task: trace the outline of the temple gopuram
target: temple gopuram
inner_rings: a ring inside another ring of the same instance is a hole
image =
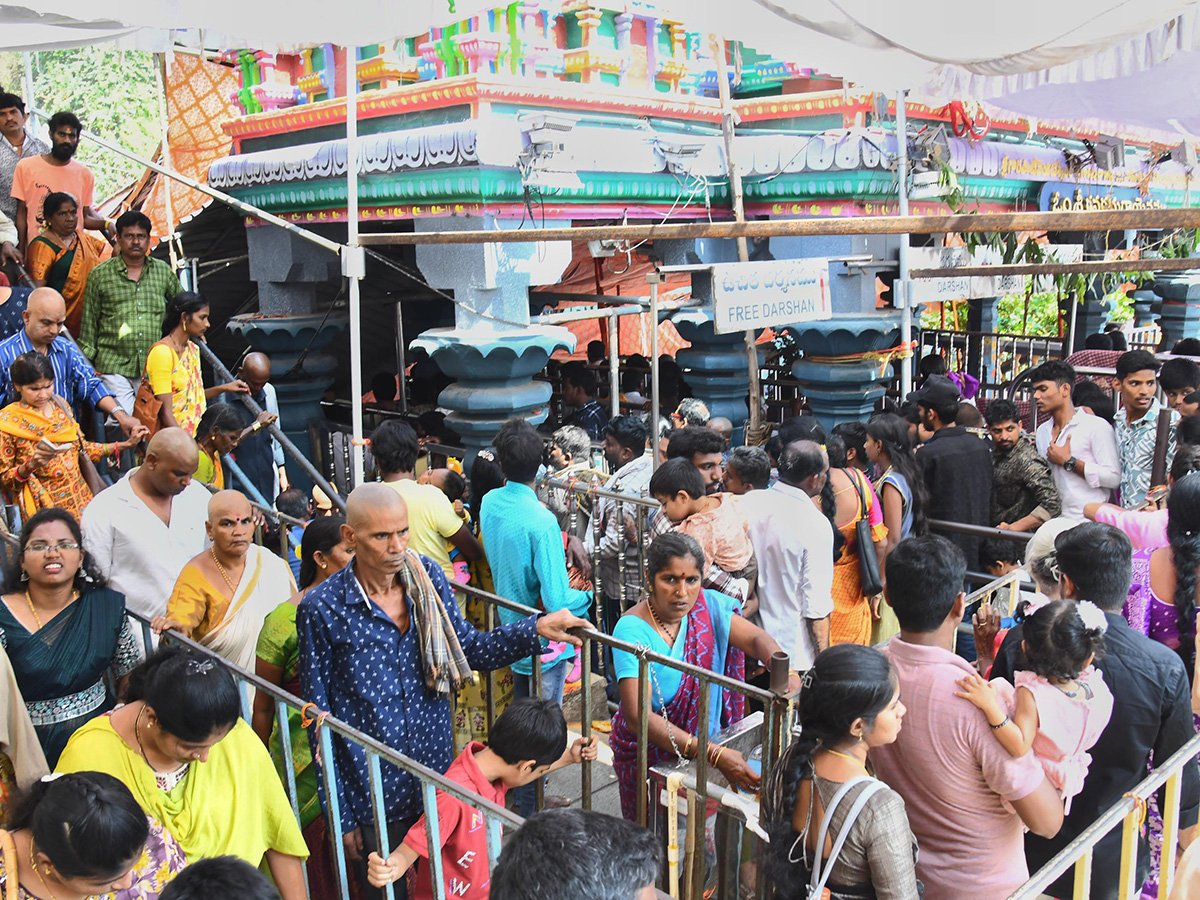
[[[733,218],[715,63],[709,37],[662,17],[651,3],[529,2],[511,4],[401,42],[346,49],[326,44],[289,55],[242,49],[221,59],[239,73],[240,86],[231,98],[243,114],[224,125],[233,149],[208,170],[210,185],[303,226],[344,240],[346,209],[346,93],[350,78],[357,87],[359,215],[363,232],[497,229],[720,220]],[[555,353],[574,351],[580,338],[599,334],[594,321],[566,327],[537,324],[540,311],[579,298],[646,296],[650,265],[696,266],[667,280],[674,295],[705,301],[713,290],[707,265],[738,260],[733,240],[698,239],[629,246],[615,242],[388,247],[387,257],[455,300],[405,319],[405,344],[426,350],[454,383],[438,399],[470,448],[484,447],[503,420],[515,413],[542,420],[551,386],[535,377]],[[743,179],[747,219],[878,216],[898,212],[896,99],[737,44],[728,44],[727,72],[737,126],[733,152]],[[980,111],[911,97],[907,105],[909,153],[913,166],[912,214],[946,214],[951,199],[976,212],[1191,205],[1187,163],[1163,158],[1145,139],[1046,128],[1019,118],[989,118]],[[893,367],[866,355],[897,347],[900,314],[889,301],[897,268],[897,236],[769,238],[751,243],[751,260],[827,259],[831,320],[773,324],[803,351],[792,371],[825,424],[865,416],[893,376]],[[258,286],[259,314],[239,317],[232,326],[275,359],[282,401],[297,408],[283,420],[305,422],[333,376],[319,355],[346,329],[342,314],[323,315],[340,277],[337,259],[277,228],[246,221],[250,274]],[[714,413],[741,423],[747,416],[746,357],[742,333],[717,333],[711,311],[688,308],[670,314],[687,380]],[[1199,291],[1184,274],[1160,279],[1155,290],[1183,306],[1170,325],[1179,337],[1196,332]],[[363,334],[366,366],[387,369],[393,333]],[[1054,245],[1106,240],[1108,249],[1130,246],[1136,233],[1048,236]],[[995,326],[998,297],[971,299],[972,320],[985,330]],[[1102,312],[1098,303],[1079,308],[1079,340]],[[292,368],[299,351],[309,350],[302,378]]]

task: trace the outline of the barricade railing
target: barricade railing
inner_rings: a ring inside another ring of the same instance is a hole
[[[1070,869],[1074,869],[1074,900],[1088,900],[1091,894],[1093,852],[1099,842],[1118,827],[1122,828],[1122,841],[1118,896],[1122,900],[1132,900],[1139,895],[1141,885],[1137,877],[1139,832],[1143,826],[1148,801],[1152,795],[1165,785],[1162,813],[1163,831],[1157,874],[1157,900],[1168,900],[1174,882],[1177,857],[1182,780],[1184,767],[1200,754],[1200,734],[1194,736],[1162,765],[1116,802],[1010,896],[1007,900],[1036,900],[1052,884]]]
[[[349,875],[340,825],[340,799],[338,789],[338,768],[333,748],[332,734],[359,747],[366,756],[373,822],[383,856],[403,839],[403,835],[388,835],[388,816],[384,804],[381,764],[386,763],[404,771],[420,781],[423,810],[426,816],[430,874],[436,900],[447,900],[441,862],[441,839],[437,818],[436,793],[441,790],[478,811],[483,818],[489,859],[493,865],[499,855],[503,827],[518,827],[525,821],[518,815],[482,797],[321,710],[314,710],[312,727],[317,728],[317,754],[313,757],[325,789],[327,825],[340,900],[349,900]],[[291,745],[290,711],[304,716],[313,705],[227,660],[197,642],[174,631],[166,631],[161,639],[179,644],[211,657],[229,671],[237,684],[242,700],[242,717],[250,724],[252,720],[252,692],[262,691],[271,697],[275,712],[274,725],[279,731],[285,789],[299,824],[299,807]],[[152,646],[154,638],[148,619],[130,610],[127,614],[140,625],[145,646]],[[391,884],[383,889],[386,900],[395,898]],[[307,867],[304,874],[309,897],[316,900],[308,883]]]
[[[640,825],[655,826],[663,816],[650,817],[650,804],[662,805],[658,790],[648,796],[652,783],[648,759],[650,716],[653,712],[651,665],[667,667],[698,681],[695,770],[693,779],[668,786],[668,791],[683,791],[698,814],[687,817],[687,845],[696,848],[691,858],[682,860],[687,874],[690,866],[689,891],[678,900],[699,900],[704,895],[706,855],[707,805],[710,797],[721,801],[721,810],[728,815],[743,813],[729,791],[709,783],[708,747],[711,728],[709,700],[713,689],[733,691],[762,706],[764,715],[761,736],[761,772],[766,776],[790,741],[794,700],[786,694],[789,672],[788,656],[778,652],[770,662],[770,689],[760,688],[655,652],[646,647],[615,638],[595,628],[581,628],[571,632],[581,639],[581,728],[584,737],[592,737],[592,644],[630,654],[638,659],[637,776],[636,818]],[[461,595],[486,602],[486,631],[495,627],[497,610],[505,609],[523,616],[538,614],[538,610],[473,587],[456,583],[451,586]],[[755,858],[755,896],[763,896],[766,884],[765,842],[752,839],[748,850]],[[587,810],[593,806],[593,764],[585,759],[580,770],[581,804]],[[736,879],[723,870],[718,873],[715,900],[736,900]],[[495,673],[486,673],[489,728],[495,717]],[[542,666],[539,656],[532,657],[532,691],[540,697]],[[667,847],[669,857],[676,848]]]

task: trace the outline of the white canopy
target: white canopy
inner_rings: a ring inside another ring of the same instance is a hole
[[[714,32],[785,59],[877,89],[910,88],[934,98],[980,100],[1034,119],[1115,128],[1123,124],[1165,132],[1200,135],[1200,2],[1189,0],[1008,0],[1004,3],[962,0],[660,0],[654,3],[629,2],[631,9],[653,8],[698,30]],[[24,5],[0,5],[0,50],[49,49],[116,40],[123,47],[162,51],[177,39],[194,46],[251,47],[280,50],[322,42],[358,46],[417,34],[503,4],[501,0],[342,0],[333,16],[328,0],[169,0],[110,7],[99,17],[94,0],[25,0]]]

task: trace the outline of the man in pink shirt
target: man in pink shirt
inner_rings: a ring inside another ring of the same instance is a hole
[[[998,743],[985,717],[967,701],[955,697],[957,679],[976,671],[953,652],[954,635],[964,613],[963,581],[966,565],[960,550],[944,538],[932,535],[903,540],[888,557],[887,598],[899,621],[901,632],[883,648],[895,669],[902,699],[909,710],[897,742],[870,751],[876,774],[903,797],[911,827],[920,848],[916,874],[925,885],[924,900],[1002,900],[1027,880],[1022,823],[1039,836],[1053,837],[1062,825],[1064,804],[1031,752],[1015,759]]]

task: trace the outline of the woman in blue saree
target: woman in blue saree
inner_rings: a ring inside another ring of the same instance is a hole
[[[648,597],[620,617],[612,637],[742,682],[746,653],[766,664],[781,647],[766,632],[741,617],[737,601],[721,592],[700,589],[706,560],[698,543],[692,537],[671,531],[656,538],[647,552]],[[649,667],[651,691],[648,758],[649,766],[680,757],[694,759],[698,750],[697,731],[700,723],[699,682],[695,676],[653,662]],[[620,692],[620,709],[614,717],[610,739],[624,817],[633,821],[636,815],[637,790],[647,788],[637,780],[638,688],[638,660],[634,654],[614,649],[614,669]],[[710,736],[744,718],[744,695],[710,686],[708,723]],[[752,791],[758,788],[760,776],[750,768],[739,752],[710,745],[708,760],[732,784]],[[789,689],[799,687],[797,678]]]
[[[54,767],[69,738],[79,726],[115,706],[116,699],[110,686],[137,666],[139,649],[126,617],[124,596],[104,586],[83,549],[78,522],[62,508],[49,508],[34,514],[22,530],[17,564],[9,576],[0,605],[0,640],[5,646],[28,711],[50,768]],[[107,684],[103,676],[110,671],[112,677]]]

